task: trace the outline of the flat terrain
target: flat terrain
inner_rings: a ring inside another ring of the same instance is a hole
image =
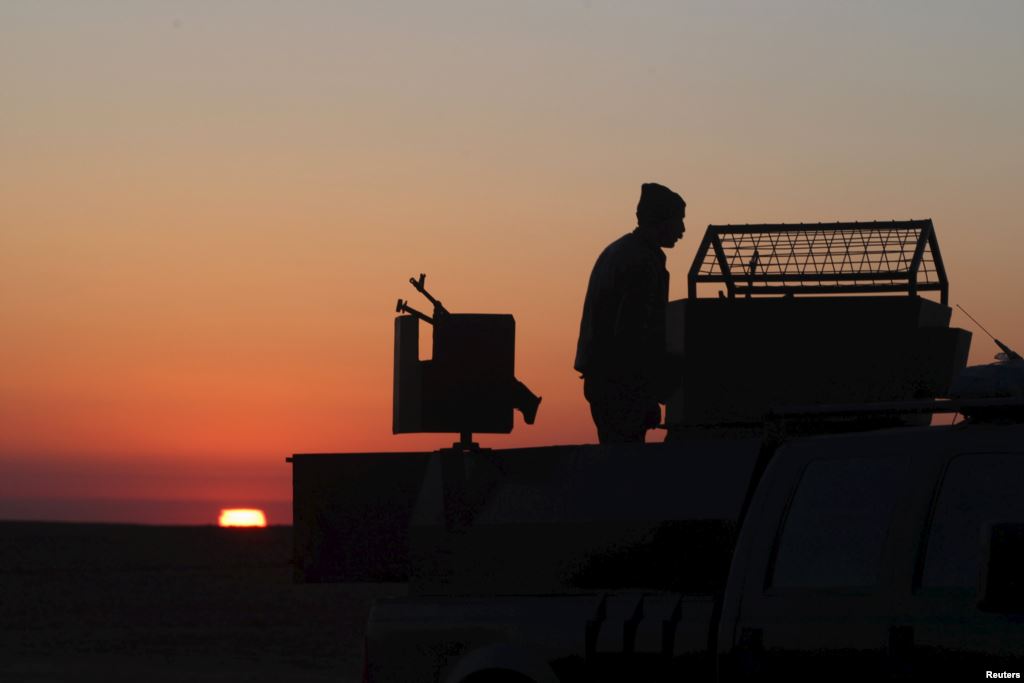
[[[405,585],[357,584],[302,585],[292,583],[290,527],[233,530],[210,527],[176,527],[0,522],[0,681],[299,681],[360,681],[363,627],[374,597],[404,594]]]

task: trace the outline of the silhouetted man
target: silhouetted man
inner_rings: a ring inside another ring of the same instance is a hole
[[[657,426],[661,415],[659,403],[666,400],[673,387],[665,384],[665,322],[669,277],[662,248],[672,248],[684,233],[685,202],[680,195],[657,183],[644,183],[638,205],[636,229],[613,242],[600,254],[592,271],[585,300],[574,367],[584,377],[584,394],[589,403],[601,443],[643,442],[646,430]]]

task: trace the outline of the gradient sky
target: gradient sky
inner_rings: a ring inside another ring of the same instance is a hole
[[[8,2],[0,9],[0,517],[213,524],[220,506],[262,505],[273,523],[290,523],[290,470],[283,460],[289,453],[432,449],[452,442],[448,435],[391,436],[392,322],[395,298],[418,299],[406,280],[425,271],[429,287],[452,311],[513,313],[517,321],[517,375],[545,398],[536,425],[481,440],[492,447],[596,441],[572,362],[586,277],[600,248],[630,229],[641,182],[655,180],[678,190],[688,200],[687,236],[668,256],[673,299],[685,296],[685,273],[707,223],[933,218],[951,282],[951,296],[1011,347],[1024,348],[1021,196],[1024,186],[1024,2],[593,2],[330,3],[228,2]],[[971,362],[987,362],[998,349],[976,330]]]

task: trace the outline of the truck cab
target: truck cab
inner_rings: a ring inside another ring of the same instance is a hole
[[[832,679],[847,680],[882,679],[923,680],[984,678],[985,671],[1019,671],[1024,663],[1024,617],[1012,600],[986,602],[986,581],[994,561],[1001,565],[1007,558],[992,555],[992,533],[1024,523],[1024,500],[1019,493],[1024,482],[1024,425],[1010,424],[966,424],[799,439],[780,448],[759,486],[737,544],[724,599],[718,634],[723,680],[749,680],[783,674],[790,680]]]

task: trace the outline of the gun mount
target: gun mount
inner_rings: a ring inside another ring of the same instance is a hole
[[[515,346],[515,322],[512,315],[451,313],[425,289],[425,274],[418,278],[411,278],[410,282],[433,306],[433,317],[429,316],[409,306],[407,302],[399,299],[396,309],[395,330],[393,410],[393,433],[459,433],[462,439],[454,447],[469,450],[477,448],[471,433],[510,433],[513,427],[513,409],[520,409],[527,423],[532,424],[540,400],[515,378],[514,366]],[[419,321],[432,325],[433,357],[428,360],[419,360]]]

